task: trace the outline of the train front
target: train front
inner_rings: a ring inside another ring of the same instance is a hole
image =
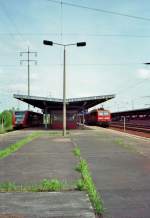
[[[26,127],[25,116],[26,118],[25,114],[26,116],[26,111],[15,111],[13,115],[13,128],[21,128]]]
[[[98,110],[98,124],[101,126],[105,127],[109,127],[111,119],[111,115],[109,111],[107,110]]]

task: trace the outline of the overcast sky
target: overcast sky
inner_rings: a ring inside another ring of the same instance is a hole
[[[128,0],[124,1],[116,0],[65,0],[63,5],[60,0],[56,1],[46,0],[0,0],[0,98],[0,111],[7,108],[20,107],[20,109],[27,108],[27,106],[13,99],[13,94],[27,94],[27,64],[25,61],[20,66],[20,60],[26,60],[28,55],[24,54],[21,58],[18,53],[27,51],[27,48],[38,53],[37,57],[31,54],[31,60],[37,60],[37,66],[32,61],[30,69],[31,75],[30,79],[31,83],[31,95],[38,96],[62,98],[62,92],[63,54],[63,49],[58,46],[49,47],[43,45],[42,41],[45,39],[60,43],[74,43],[82,41],[86,41],[87,47],[81,47],[71,46],[67,48],[66,58],[67,84],[67,97],[84,97],[111,94],[116,94],[116,98],[103,105],[113,111],[126,109],[150,107],[150,66],[142,64],[150,61],[150,1],[146,0]]]

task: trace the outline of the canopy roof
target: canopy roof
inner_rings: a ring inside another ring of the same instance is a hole
[[[15,98],[31,105],[35,107],[37,107],[43,110],[47,109],[49,111],[54,110],[58,110],[62,109],[63,105],[63,99],[51,98],[39,97],[35,96],[31,96],[14,94],[14,98]],[[80,112],[81,111],[84,109],[85,110],[111,99],[115,97],[115,95],[105,95],[101,96],[97,96],[78,98],[72,98],[66,99],[67,110],[76,110]]]

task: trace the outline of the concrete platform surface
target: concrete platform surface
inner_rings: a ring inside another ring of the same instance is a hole
[[[142,139],[137,138],[128,136],[123,134],[118,134],[103,128],[99,128],[96,130],[89,130],[72,132],[72,138],[76,144],[80,147],[81,151],[81,155],[87,160],[91,171],[92,176],[96,185],[97,189],[101,195],[104,202],[104,206],[106,209],[104,216],[104,218],[150,218],[150,142]]]
[[[95,216],[87,195],[85,192],[51,192],[47,193],[41,192],[43,193],[0,193],[0,218],[58,218],[62,217],[67,218],[94,218]]]
[[[0,150],[4,149],[12,144],[13,144],[29,135],[33,133],[33,131],[31,130],[25,131],[27,130],[16,130],[18,131],[14,131],[3,134],[0,134]]]
[[[60,179],[61,181],[65,181],[69,183],[73,182],[80,177],[80,174],[75,171],[74,169],[77,163],[77,157],[76,159],[72,152],[73,150],[73,146],[71,140],[68,138],[64,138],[60,136],[58,137],[51,137],[47,135],[43,135],[25,145],[17,151],[13,153],[9,156],[5,158],[0,160],[0,183],[9,182],[14,182],[17,184],[34,184],[39,182],[44,179]]]

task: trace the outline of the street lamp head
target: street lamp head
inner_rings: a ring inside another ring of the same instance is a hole
[[[52,41],[44,40],[43,39],[43,44],[46,45],[53,46],[53,42]]]
[[[79,47],[84,46],[86,46],[86,42],[78,42],[76,45]]]
[[[143,63],[146,65],[150,65],[150,62],[145,62],[147,63]]]

